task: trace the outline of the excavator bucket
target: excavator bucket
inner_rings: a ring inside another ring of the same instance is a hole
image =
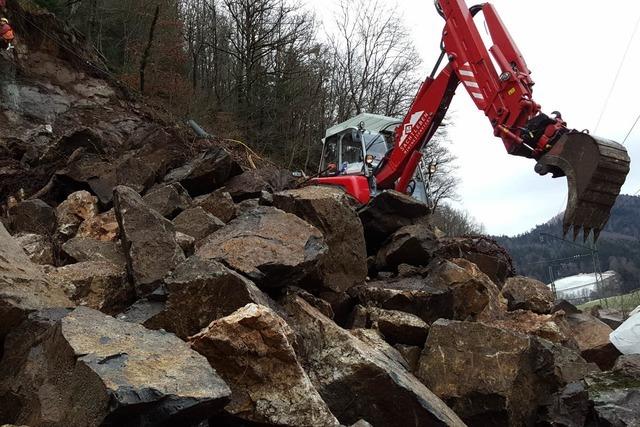
[[[573,238],[576,239],[582,229],[585,243],[592,230],[595,242],[608,220],[613,206],[629,171],[630,159],[624,146],[615,142],[590,135],[582,132],[570,131],[562,136],[547,153],[539,159],[535,169],[541,176],[551,172],[554,178],[566,176],[568,183],[568,200],[563,222],[564,236],[573,226]]]

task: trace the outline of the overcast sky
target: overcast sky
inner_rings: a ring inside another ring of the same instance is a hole
[[[535,80],[534,99],[541,104],[544,112],[561,111],[569,127],[594,131],[624,52],[640,15],[640,2],[636,0],[619,0],[608,2],[589,0],[494,0],[494,4],[525,58]],[[566,178],[552,179],[548,176],[540,177],[533,170],[536,161],[507,155],[501,141],[493,136],[491,126],[483,113],[477,110],[464,88],[459,87],[450,110],[454,124],[449,130],[452,151],[458,156],[459,174],[462,180],[460,205],[484,225],[489,233],[513,235],[525,232],[562,211],[566,203]],[[621,143],[640,111],[640,70],[640,30],[635,36],[597,133],[601,136]],[[432,0],[391,0],[388,4],[397,6],[397,15],[410,31],[423,62],[426,74],[436,59],[443,21],[435,11]],[[634,159],[640,159],[640,122],[625,144],[632,159],[631,172],[623,189],[624,194],[634,194],[640,190],[640,167],[634,167]],[[329,29],[338,0],[307,0],[307,5],[315,10]],[[486,34],[481,19],[478,24],[481,33]]]

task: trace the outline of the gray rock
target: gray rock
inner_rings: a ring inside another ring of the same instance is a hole
[[[543,283],[534,279],[520,276],[516,277],[512,277],[507,279],[502,289],[502,294],[506,299],[508,303],[508,309],[511,311],[520,309],[525,310],[529,310],[539,314],[547,314],[551,312],[555,298],[552,291]]]
[[[185,210],[178,215],[173,221],[176,231],[186,234],[194,238],[196,242],[208,236],[226,225],[220,220],[206,211],[201,207],[196,207]]]
[[[186,257],[190,257],[194,253],[195,249],[195,245],[196,239],[193,237],[183,233],[176,231],[175,238],[176,236],[176,241],[180,247],[183,251]]]
[[[217,190],[212,193],[194,198],[194,204],[201,207],[211,214],[218,218],[226,224],[237,216],[237,209],[235,204],[229,193],[221,190]]]
[[[158,212],[165,217],[171,219],[183,211],[189,208],[193,202],[190,196],[184,187],[178,183],[164,185],[151,189],[143,198],[144,202],[150,207]]]
[[[79,237],[73,237],[62,245],[62,249],[66,255],[76,262],[95,261],[107,261],[119,266],[126,266],[126,259],[120,243],[116,241],[102,241],[91,238]]]
[[[388,310],[375,307],[366,307],[357,306],[356,311],[362,312],[354,317],[362,317],[364,313],[364,319],[359,319],[356,326],[378,330],[390,345],[394,345],[398,343],[408,345],[423,346],[428,335],[429,325],[417,316],[409,313],[395,310]]]
[[[609,341],[609,334],[613,331],[610,327],[595,317],[587,313],[575,313],[566,315],[566,319],[574,338],[577,343],[583,357],[588,361],[596,363],[601,369],[606,370],[611,369],[614,365],[616,360],[621,354],[613,344]]]
[[[276,167],[265,167],[267,168],[253,169],[246,171],[239,175],[233,177],[224,185],[224,191],[228,192],[236,203],[247,199],[260,198],[263,192],[273,193],[291,188],[294,183],[294,179],[290,171],[274,168]]]
[[[388,357],[379,350],[365,343],[324,316],[299,297],[294,297],[285,305],[289,315],[288,321],[298,336],[299,348],[297,352],[302,358],[312,382],[332,411],[343,424],[351,424],[365,418],[374,425],[405,425],[422,426],[443,425],[460,426],[464,425],[457,415],[429,390],[399,364]]]
[[[40,199],[30,199],[21,202],[10,210],[12,229],[12,233],[33,233],[48,236],[52,235],[56,228],[57,224],[55,209]]]
[[[135,284],[137,297],[142,297],[153,291],[161,282],[163,278],[185,259],[184,255],[175,238],[175,229],[172,223],[154,210],[148,207],[137,193],[129,187],[119,186],[114,189],[114,207],[119,226],[123,248],[127,259],[127,268],[131,281]]]
[[[55,263],[54,250],[53,243],[50,237],[37,234],[27,233],[19,233],[14,236],[14,238],[22,248],[32,262],[43,265],[54,265]]]
[[[139,325],[120,321],[92,309],[81,307],[58,320],[40,335],[26,357],[9,359],[18,366],[13,366],[13,375],[4,387],[10,393],[15,413],[14,422],[35,425],[65,426],[110,425],[132,426],[185,425],[195,424],[219,412],[228,401],[231,393],[229,388],[202,357],[173,335],[165,332],[150,331]]]
[[[320,265],[327,251],[327,246],[320,231],[316,228],[295,216],[272,207],[261,206],[237,218],[196,245],[196,255],[204,259],[218,260],[238,272],[248,277],[262,287],[277,288],[289,285],[304,287],[317,286]]]
[[[230,315],[214,321],[205,329],[190,339],[192,348],[205,356],[221,377],[231,386],[232,398],[224,410],[241,419],[252,422],[279,425],[304,426],[339,426],[338,422],[314,387],[309,378],[298,361],[292,344],[296,337],[285,321],[269,308],[254,304],[248,304]]]
[[[376,260],[376,266],[379,270],[388,269],[395,269],[401,264],[407,264],[415,266],[427,266],[439,248],[439,242],[437,237],[430,227],[424,224],[406,226],[399,229],[387,240],[382,248],[378,252]]]

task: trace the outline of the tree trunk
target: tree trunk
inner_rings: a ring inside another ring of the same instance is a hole
[[[142,56],[139,72],[140,76],[140,92],[144,95],[145,77],[145,71],[150,53],[153,41],[154,36],[155,28],[159,15],[160,9],[160,5],[157,5],[154,14],[153,20],[151,24],[148,41]]]

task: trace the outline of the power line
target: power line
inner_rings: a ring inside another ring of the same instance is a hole
[[[635,127],[640,119],[640,113],[636,118],[634,122],[624,139],[622,143],[624,145]]]
[[[607,108],[612,94],[614,90],[618,80],[620,74],[627,57],[634,38],[640,24],[640,15],[635,24],[634,29],[627,45],[621,61],[619,65],[614,79],[604,104],[598,120],[594,130],[596,134],[599,127],[605,112]]]

